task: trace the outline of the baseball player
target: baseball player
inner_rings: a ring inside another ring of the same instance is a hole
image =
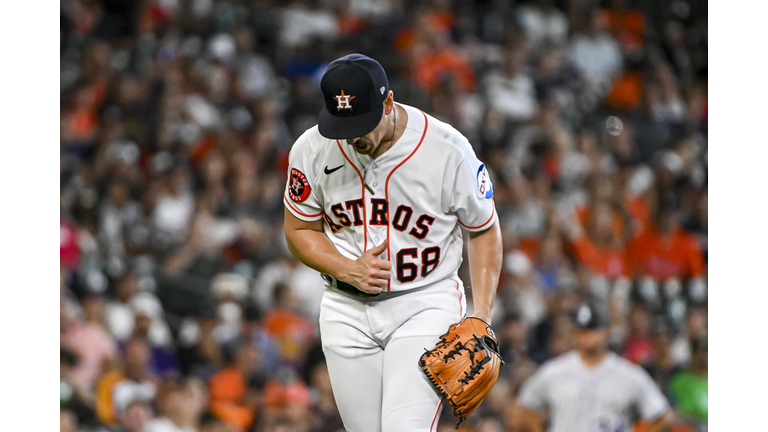
[[[333,392],[346,429],[352,432],[386,432],[435,431],[442,406],[441,399],[417,364],[424,350],[433,347],[452,323],[460,322],[467,312],[464,285],[456,274],[462,260],[463,242],[460,226],[469,232],[468,249],[474,305],[473,315],[489,323],[501,266],[502,247],[491,182],[484,164],[478,160],[466,138],[452,127],[415,108],[395,103],[384,70],[376,60],[354,53],[330,63],[320,83],[326,107],[320,113],[318,125],[307,130],[295,143],[289,157],[289,174],[284,197],[286,240],[294,256],[321,273],[326,281],[319,320],[322,343],[331,379]]]
[[[571,351],[544,364],[524,383],[519,395],[519,404],[523,412],[523,421],[528,431],[575,432],[628,432],[633,430],[636,420],[640,418],[647,422],[646,432],[666,431],[671,427],[672,415],[667,401],[650,376],[638,365],[634,364],[607,350],[608,332],[608,318],[605,309],[590,301],[579,304],[573,316],[576,329],[576,350]],[[550,425],[545,429],[544,423]]]

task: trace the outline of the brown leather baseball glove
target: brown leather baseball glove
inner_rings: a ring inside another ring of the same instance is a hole
[[[498,378],[500,366],[504,363],[499,354],[498,343],[489,324],[478,318],[468,317],[460,323],[452,324],[435,347],[422,355],[418,364],[442,396],[450,402],[460,423],[468,415],[476,409],[493,387]]]

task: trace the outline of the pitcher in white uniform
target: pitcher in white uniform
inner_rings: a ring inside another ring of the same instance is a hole
[[[545,363],[526,381],[520,391],[519,402],[523,412],[522,419],[526,431],[537,432],[631,432],[637,419],[643,419],[647,424],[645,432],[670,431],[673,419],[667,400],[648,373],[641,367],[607,350],[608,334],[608,318],[606,309],[594,301],[587,301],[577,307],[573,317],[576,330],[577,349]]]
[[[296,141],[290,153],[288,179],[285,192],[285,233],[290,250],[305,264],[321,272],[326,281],[320,316],[320,333],[334,394],[345,428],[351,432],[398,432],[435,431],[442,406],[441,398],[416,363],[424,350],[432,348],[451,324],[461,321],[467,313],[464,286],[457,273],[462,260],[463,242],[461,228],[468,230],[468,253],[475,317],[490,321],[501,266],[502,246],[491,181],[484,164],[478,160],[468,140],[452,127],[415,108],[395,103],[383,68],[374,60],[357,53],[332,61],[320,82],[325,101],[317,126],[310,128]]]

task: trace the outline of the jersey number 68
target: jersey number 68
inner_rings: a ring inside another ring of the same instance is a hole
[[[411,248],[401,249],[396,255],[397,260],[396,265],[396,273],[397,279],[401,284],[411,282],[415,280],[419,274],[419,268],[416,262],[410,260],[406,263],[406,257],[410,257],[415,259],[419,257],[418,248]],[[421,277],[424,278],[436,268],[439,262],[441,250],[439,246],[427,247],[421,251]]]

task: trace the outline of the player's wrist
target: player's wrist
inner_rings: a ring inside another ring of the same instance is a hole
[[[471,316],[480,319],[484,321],[488,324],[490,325],[492,316],[492,312],[490,311],[481,310],[473,313]]]
[[[348,283],[353,284],[355,280],[354,276],[356,273],[357,260],[353,260],[342,256],[337,261],[337,267],[331,275],[340,281]]]

